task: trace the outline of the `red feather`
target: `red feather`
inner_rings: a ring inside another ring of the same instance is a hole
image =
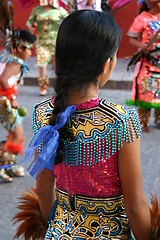
[[[37,240],[44,239],[45,234],[47,230],[47,228],[42,217],[38,200],[36,189],[32,187],[31,190],[26,190],[26,192],[21,192],[20,202],[19,202],[17,207],[20,211],[12,218],[13,224],[15,224],[20,223],[20,224],[17,228],[16,233],[14,237],[14,239],[18,239],[21,235],[26,240],[32,239],[33,240]]]
[[[150,210],[151,218],[152,229],[153,237],[154,240],[160,240],[160,200],[158,201],[156,194],[155,196],[151,195],[151,206]]]
[[[38,200],[36,189],[32,187],[31,190],[27,190],[21,194],[20,201],[17,207],[20,211],[12,218],[13,224],[21,223],[20,224],[17,229],[14,239],[18,239],[21,235],[26,240],[32,239],[33,240],[37,240],[44,239],[45,234],[47,230],[47,228],[42,217]],[[153,239],[156,240],[160,240],[160,200],[158,201],[156,194],[155,196],[151,195],[151,206],[150,208],[151,220]]]

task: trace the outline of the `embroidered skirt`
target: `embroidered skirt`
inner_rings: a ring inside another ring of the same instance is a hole
[[[37,39],[36,46],[37,63],[37,66],[44,67],[42,66],[47,66],[47,64],[51,63],[53,55],[55,54],[55,41],[54,39],[48,40],[44,41],[46,40],[41,40]]]
[[[53,239],[58,240],[58,239],[69,240],[74,240],[99,239],[103,240],[108,239],[132,239],[129,224],[129,222],[124,209],[124,203],[122,195],[117,197],[103,198],[96,198],[80,196],[76,196],[72,198],[65,192],[57,189],[57,200],[54,206],[50,216],[48,229],[46,233],[45,240]]]

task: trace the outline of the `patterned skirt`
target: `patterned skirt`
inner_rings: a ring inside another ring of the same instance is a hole
[[[23,118],[24,117],[19,116],[17,109],[12,108],[11,105],[10,101],[4,97],[1,97],[0,95],[0,123],[2,123],[4,127],[8,130],[9,130],[13,131],[15,127],[16,127],[20,124],[22,124]]]
[[[55,41],[54,39],[48,40],[41,40],[37,39],[36,44],[36,50],[37,62],[37,66],[42,67],[46,66],[50,63],[52,62],[52,58],[55,53]]]
[[[129,222],[124,209],[124,203],[122,195],[117,197],[103,198],[86,197],[77,195],[71,199],[67,192],[62,191],[57,188],[57,199],[50,216],[48,229],[46,233],[45,240],[55,239],[56,240],[62,239],[65,240],[78,240],[95,239],[99,240],[112,239],[132,239],[131,235],[131,231],[129,226]]]

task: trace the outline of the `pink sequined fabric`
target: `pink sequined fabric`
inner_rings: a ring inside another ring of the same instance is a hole
[[[118,171],[117,153],[113,154],[115,155],[111,155],[109,159],[103,159],[99,162],[95,162],[95,164],[86,166],[81,165],[75,166],[70,166],[62,162],[54,167],[54,174],[56,178],[56,184],[59,189],[66,191],[72,196],[75,195],[79,195],[95,197],[104,197],[117,196],[121,194],[121,189],[119,176]],[[76,105],[77,110],[91,110],[92,107],[97,107],[101,99],[97,98],[81,104]]]
[[[83,103],[77,104],[75,104],[77,110],[83,110],[88,108],[92,108],[93,107],[98,106],[98,105],[100,101],[100,99],[98,98],[94,98],[92,99],[87,101]],[[53,97],[52,102],[54,104],[55,97],[54,99]]]
[[[98,106],[98,105],[100,101],[100,99],[98,98],[94,98],[92,99],[87,101],[83,103],[77,104],[75,104],[77,110],[82,110],[94,107]]]

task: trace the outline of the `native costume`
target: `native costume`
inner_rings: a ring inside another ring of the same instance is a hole
[[[20,109],[18,110],[11,107],[11,101],[17,97],[17,88],[18,84],[20,84],[22,79],[23,71],[28,69],[23,60],[18,58],[13,55],[5,55],[8,53],[1,52],[0,55],[0,74],[2,73],[7,63],[11,62],[15,62],[21,66],[21,71],[20,73],[16,75],[12,75],[8,80],[9,87],[7,90],[3,90],[0,86],[0,121],[3,125],[8,131],[13,131],[18,125],[22,124],[23,118],[26,114],[22,114],[20,113]],[[23,153],[23,145],[24,139],[23,139],[18,143],[20,144],[15,144],[12,142],[7,140],[4,145],[3,153],[0,158],[0,165],[3,166],[3,165],[16,163],[16,156]],[[12,181],[12,179],[7,176],[3,169],[0,170],[0,175],[2,179],[8,182]],[[21,168],[23,167],[19,167],[20,172],[19,172],[17,167],[15,167],[14,170],[17,168],[17,174],[23,176],[24,176],[24,169]],[[11,173],[13,169],[12,167],[12,170],[6,170],[6,172],[10,175],[14,175]]]
[[[3,89],[0,85],[0,121],[3,125],[8,131],[13,131],[16,127],[22,123],[23,116],[24,114],[19,110],[12,108],[11,103],[12,100],[16,99],[17,95],[17,87],[22,81],[23,72],[28,71],[28,67],[26,65],[23,60],[14,55],[13,45],[18,46],[20,43],[24,47],[31,48],[33,45],[27,42],[23,42],[19,37],[19,30],[15,31],[13,27],[14,27],[13,18],[13,12],[11,11],[13,7],[11,1],[8,2],[9,6],[7,6],[7,1],[1,1],[0,6],[0,20],[1,22],[0,27],[0,31],[1,45],[2,49],[0,52],[0,75],[2,74],[6,66],[6,64],[13,63],[20,65],[20,71],[17,75],[13,75],[7,79],[9,87],[7,90]],[[17,144],[14,143],[8,139],[4,143],[4,147],[2,152],[1,150],[0,161],[0,176],[3,180],[7,182],[11,182],[12,178],[6,174],[7,171],[10,176],[11,174],[12,170],[3,170],[3,166],[7,164],[12,164],[16,162],[16,157],[18,154],[22,154],[23,150],[23,144],[24,138]],[[20,176],[24,176],[24,168],[19,166],[19,172],[17,168],[17,173]],[[16,171],[16,167],[13,169]]]
[[[124,203],[118,170],[118,150],[123,146],[123,141],[131,142],[140,137],[141,128],[135,110],[129,110],[122,106],[102,99],[96,98],[82,104],[69,106],[60,113],[54,126],[48,125],[54,106],[54,100],[47,100],[35,106],[33,113],[33,131],[35,135],[26,154],[26,161],[34,154],[32,150],[37,148],[39,153],[29,167],[30,174],[36,178],[44,168],[53,170],[56,180],[56,186],[57,200],[50,217],[49,226],[46,234],[45,239],[60,239],[67,235],[67,239],[114,239],[131,239],[131,234],[128,220],[124,208]],[[62,160],[59,164],[54,165],[55,158]]]
[[[135,71],[132,89],[131,97],[131,101],[127,101],[127,104],[133,104],[140,107],[138,111],[142,127],[148,126],[150,119],[150,112],[151,108],[155,108],[155,121],[156,125],[160,128],[160,64],[159,66],[160,60],[159,54],[160,48],[160,39],[158,35],[158,33],[153,42],[152,40],[157,31],[159,34],[160,26],[160,14],[157,16],[145,11],[138,15],[135,19],[128,32],[128,36],[138,39],[143,43],[150,46],[150,50],[148,54],[143,53],[139,56],[141,57],[136,59],[140,60],[137,64]],[[139,55],[133,57],[130,66],[133,62],[132,61]],[[152,41],[152,44],[149,42]]]
[[[68,15],[67,11],[63,8],[56,5],[54,5],[48,11],[44,11],[43,6],[38,6],[34,8],[33,9],[28,20],[26,24],[27,26],[36,24],[37,26],[37,31],[36,35],[37,39],[36,44],[37,66],[42,67],[46,67],[48,63],[49,63],[54,59],[52,59],[55,53],[55,47],[57,34],[59,26],[62,20]],[[49,81],[48,76],[45,76],[43,80],[40,76],[38,79],[38,85],[44,90],[46,90],[49,83]]]
[[[22,193],[18,207],[19,211],[12,220],[15,224],[20,223],[16,232],[15,238],[22,236],[26,239],[43,239],[47,240],[54,239],[79,239],[83,240],[88,239],[132,239],[129,223],[124,207],[124,203],[118,170],[118,152],[123,146],[123,142],[131,142],[140,137],[141,126],[139,122],[138,115],[135,110],[128,109],[120,105],[107,101],[104,99],[95,98],[84,103],[76,105],[70,105],[58,114],[55,126],[48,125],[54,108],[54,99],[45,100],[34,107],[32,118],[32,123],[34,135],[29,147],[26,152],[25,161],[34,155],[35,151],[38,153],[28,169],[33,177],[37,178],[44,168],[52,170],[56,178],[56,194],[57,198],[50,215],[47,229],[40,212],[36,190],[33,188]],[[160,236],[160,203],[157,198],[152,196],[152,207],[150,207],[152,223],[152,228],[155,240],[158,240]]]

